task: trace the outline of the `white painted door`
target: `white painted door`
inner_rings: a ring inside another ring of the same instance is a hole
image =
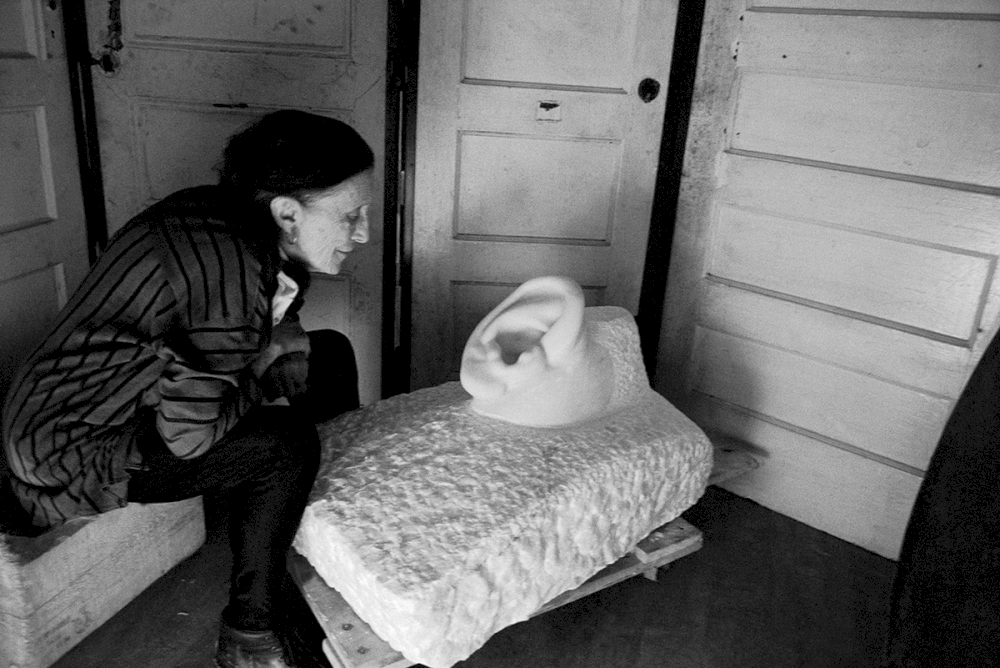
[[[421,0],[421,18],[413,236],[413,255],[411,387],[415,389],[456,378],[462,346],[478,321],[518,284],[535,276],[558,274],[572,277],[584,287],[589,304],[615,304],[637,311],[658,156],[677,7],[677,0],[621,0],[598,2],[565,0]],[[659,82],[659,94],[647,103],[638,94],[644,78]]]
[[[18,364],[41,342],[59,309],[65,304],[67,293],[79,283],[88,268],[86,233],[71,102],[60,12],[41,0],[0,0],[0,389],[1,402]]]
[[[109,224],[112,232],[142,209],[183,187],[217,182],[214,170],[227,137],[261,114],[280,108],[297,108],[338,118],[354,126],[376,152],[376,193],[381,193],[385,106],[386,0],[198,0],[152,0],[141,2],[87,0],[91,50],[101,63],[93,69]],[[377,194],[371,210],[372,233],[370,242],[353,253],[337,277],[316,275],[302,317],[307,329],[332,326],[350,336],[358,358],[362,403],[370,402],[380,397],[382,274],[381,198]]]
[[[725,483],[728,489],[891,559],[897,556],[915,495],[956,398],[1000,323],[1000,161],[1000,5],[993,0],[752,0],[745,9],[725,0],[709,0],[705,28],[674,243],[656,386],[704,427],[736,436],[756,446],[764,464],[757,471]]]

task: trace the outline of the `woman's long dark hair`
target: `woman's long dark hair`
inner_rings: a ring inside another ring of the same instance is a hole
[[[280,230],[270,214],[269,202],[276,196],[291,196],[305,204],[313,197],[372,167],[374,163],[373,152],[361,136],[350,126],[338,120],[298,110],[280,110],[266,115],[228,140],[219,169],[219,182],[237,207],[245,212],[240,221],[241,235],[250,241],[257,251],[269,254],[276,252]]]

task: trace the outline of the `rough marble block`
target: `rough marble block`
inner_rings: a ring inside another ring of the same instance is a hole
[[[459,382],[447,384],[384,400],[321,426],[325,459],[294,543],[297,549],[380,637],[410,660],[435,668],[445,668],[470,655],[498,630],[525,619],[551,599],[575,587],[622,556],[651,531],[673,519],[701,497],[712,468],[712,446],[705,434],[667,401],[647,388],[609,416],[557,428],[541,428],[509,423],[477,412]]]

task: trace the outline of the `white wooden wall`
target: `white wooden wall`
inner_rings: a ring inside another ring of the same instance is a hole
[[[730,490],[892,559],[897,556],[914,497],[951,407],[1000,320],[1000,287],[995,272],[1000,243],[1000,0],[708,0],[655,385],[706,428],[741,437],[758,448],[765,464],[754,474],[731,482]]]

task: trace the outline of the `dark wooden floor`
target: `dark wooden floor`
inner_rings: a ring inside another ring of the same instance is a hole
[[[501,631],[460,668],[595,668],[656,667],[698,668],[879,667],[887,624],[894,563],[721,490],[710,488],[703,499],[684,516],[704,531],[705,547],[662,570],[656,583],[637,577],[564,607]],[[209,533],[207,543],[59,661],[54,668],[210,668],[219,614],[225,603],[230,556],[224,528],[211,511],[208,515]],[[297,625],[308,648],[302,662],[318,666],[315,630],[297,601],[289,602],[289,616],[301,620]]]

